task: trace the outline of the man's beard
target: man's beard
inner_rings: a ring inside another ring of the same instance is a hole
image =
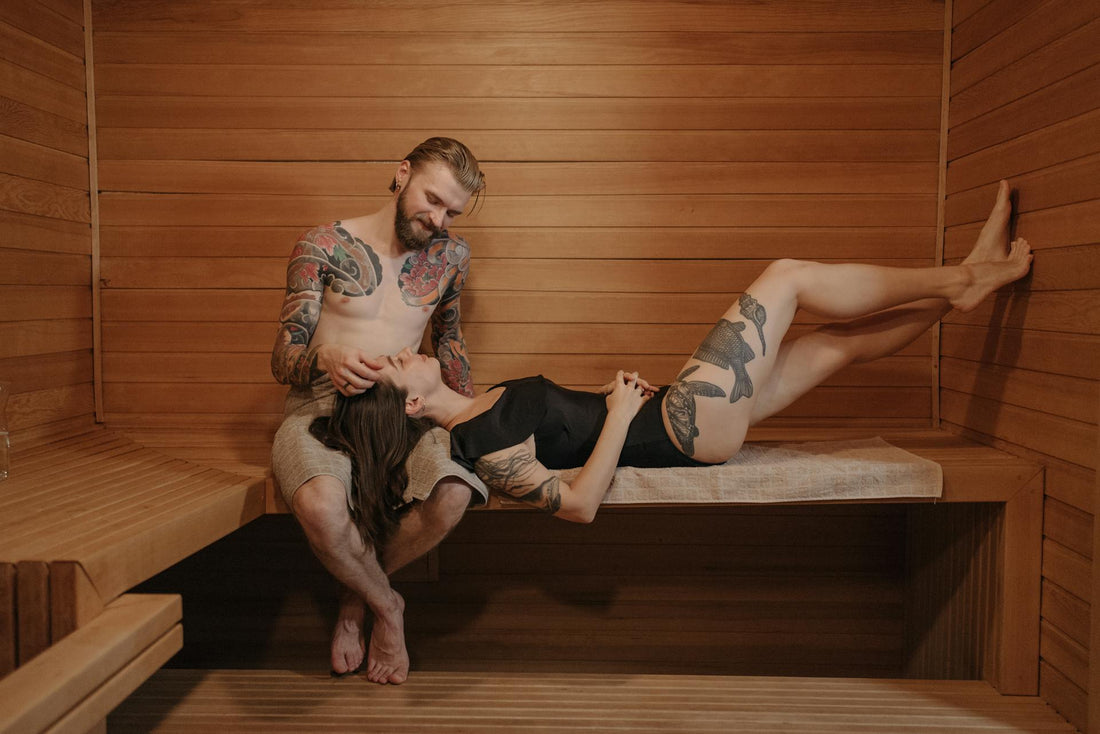
[[[434,239],[442,237],[442,232],[433,228],[428,233],[420,234],[414,229],[413,219],[406,214],[405,205],[407,189],[401,191],[398,197],[394,221],[395,232],[399,241],[406,250],[419,251],[426,249]]]

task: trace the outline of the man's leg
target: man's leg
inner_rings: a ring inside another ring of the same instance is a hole
[[[304,530],[312,550],[330,573],[358,597],[366,601],[374,616],[370,647],[369,680],[381,683],[401,683],[407,678],[409,663],[404,638],[403,619],[404,601],[392,588],[372,549],[365,545],[347,510],[345,490],[341,482],[334,477],[324,475],[313,478],[302,485],[293,496],[292,509]]]
[[[402,518],[398,528],[385,547],[381,560],[382,569],[388,576],[436,547],[461,519],[470,502],[473,490],[464,482],[452,476],[438,482],[427,499],[416,503]],[[334,672],[343,673],[359,669],[365,653],[363,639],[366,604],[363,598],[344,585],[341,594],[339,612],[332,643],[332,664]],[[373,660],[368,663],[368,678],[374,665]]]

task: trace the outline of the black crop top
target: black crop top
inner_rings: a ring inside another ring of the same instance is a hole
[[[582,466],[590,455],[600,434],[607,413],[605,395],[562,388],[541,375],[501,383],[493,388],[504,387],[504,393],[488,411],[456,426],[451,431],[451,455],[456,462],[473,471],[475,462],[483,455],[523,443],[528,436],[534,436],[537,459],[549,469],[564,469]],[[653,467],[686,466],[706,466],[681,453],[669,438],[662,422],[660,406],[668,387],[663,387],[645,404],[631,422],[618,466]]]

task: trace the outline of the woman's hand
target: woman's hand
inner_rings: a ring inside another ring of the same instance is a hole
[[[620,370],[615,379],[607,386],[609,390],[606,400],[609,416],[614,415],[630,420],[636,415],[642,406],[651,397],[651,392],[647,392],[648,383],[639,379],[637,373],[625,373]]]
[[[633,376],[639,386],[647,396],[651,396],[657,392],[657,389],[651,386],[644,378],[640,378],[637,372],[629,373],[623,371],[619,371],[617,380],[612,380],[597,391],[600,394],[608,395],[613,391],[617,384],[621,384],[627,376]]]

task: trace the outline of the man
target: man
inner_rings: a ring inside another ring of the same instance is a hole
[[[374,357],[410,347],[416,350],[430,318],[432,341],[447,383],[458,392],[473,394],[468,359],[460,327],[459,298],[469,267],[470,250],[463,240],[449,236],[447,228],[485,186],[476,159],[462,143],[448,138],[432,138],[418,145],[397,167],[387,204],[372,214],[317,227],[304,234],[293,250],[287,272],[287,289],[272,359],[272,372],[279,382],[292,385],[286,401],[286,416],[273,444],[273,470],[285,498],[300,523],[315,554],[344,587],[331,652],[334,674],[358,671],[367,655],[366,676],[376,683],[402,683],[407,677],[409,663],[403,632],[403,600],[389,585],[387,575],[436,546],[458,521],[475,495],[483,502],[488,491],[474,475],[450,461],[447,435],[437,429],[423,438],[407,463],[410,481],[405,500],[414,503],[384,549],[367,546],[353,521],[351,464],[347,456],[322,446],[308,431],[314,418],[331,412],[335,390],[351,396],[371,387],[381,366]],[[365,603],[375,617],[368,648],[364,643]]]

